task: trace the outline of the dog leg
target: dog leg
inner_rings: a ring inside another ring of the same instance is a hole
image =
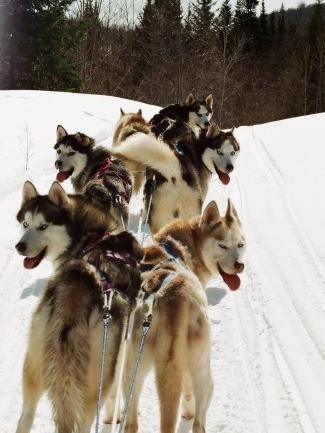
[[[191,381],[191,379],[188,374],[186,374],[183,381],[183,388],[182,409],[182,418],[189,420],[193,418],[195,413],[195,402],[194,398],[193,387]]]
[[[145,348],[140,361],[134,385],[132,396],[129,405],[126,419],[126,423],[124,433],[136,433],[138,430],[138,408],[139,400],[141,392],[145,378],[152,366],[153,357],[149,350]],[[132,342],[132,356],[128,356],[126,368],[126,372],[124,382],[124,395],[126,395],[129,385],[136,355],[137,350],[137,346]]]
[[[105,403],[105,411],[104,424],[111,424],[113,420],[114,413],[114,409],[116,397],[117,385],[116,380],[114,380],[114,382],[112,386],[107,395]],[[120,408],[119,406],[117,414],[117,423],[119,423],[121,419]]]
[[[213,391],[213,384],[210,361],[210,345],[209,347],[203,348],[201,352],[201,357],[198,365],[191,369],[191,373],[194,393],[195,399],[195,415],[193,425],[193,433],[205,433],[206,414],[210,403]]]
[[[17,428],[16,433],[29,433],[31,429],[33,422],[36,409],[38,402],[44,390],[44,388],[41,377],[41,370],[40,358],[34,357],[27,353],[24,364],[23,373],[23,403],[22,412],[18,424]]]

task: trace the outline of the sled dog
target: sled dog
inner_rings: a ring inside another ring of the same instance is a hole
[[[115,126],[113,140],[113,148],[117,148],[121,143],[129,137],[139,132],[145,134],[150,134],[150,126],[144,118],[142,114],[142,110],[140,109],[135,113],[125,113],[121,107],[120,112],[121,113],[120,118]],[[125,161],[125,164],[132,175],[133,179],[133,188],[135,192],[139,192],[140,189],[144,182],[144,170],[143,166],[144,165],[129,161]]]
[[[116,234],[127,226],[128,218],[128,204],[130,200],[132,191],[132,187],[130,175],[125,166],[118,160],[113,158],[109,150],[101,146],[96,146],[93,139],[82,133],[68,134],[66,130],[60,124],[57,128],[57,141],[54,147],[57,157],[56,156],[55,166],[58,171],[56,179],[61,183],[70,177],[75,193],[84,193],[96,206],[109,213],[116,224]]]
[[[213,99],[211,94],[207,96],[204,100],[196,100],[192,93],[190,93],[187,98],[185,104],[172,104],[162,109],[150,120],[151,130],[157,137],[160,136],[167,142],[183,138],[186,134],[195,134],[197,138],[200,133],[201,129],[206,129],[210,124],[210,120],[212,115]]]
[[[229,200],[225,216],[221,216],[215,202],[210,202],[201,215],[188,220],[180,220],[172,222],[155,235],[155,243],[145,248],[145,253],[141,263],[142,273],[142,286],[145,292],[155,298],[152,316],[152,324],[148,334],[136,380],[132,399],[127,413],[125,433],[136,433],[138,429],[137,419],[139,398],[144,380],[149,370],[154,367],[160,406],[160,433],[175,433],[178,409],[181,397],[183,409],[182,416],[188,419],[194,417],[193,433],[204,433],[206,416],[213,389],[210,361],[211,340],[209,319],[207,313],[207,301],[204,289],[211,277],[219,273],[228,287],[232,290],[238,289],[240,285],[239,273],[244,270],[243,256],[245,248],[245,239],[237,213]],[[141,321],[144,314],[143,307],[139,306],[137,310],[133,336],[128,356],[125,386],[126,390],[130,379],[130,372],[134,364],[141,333]]]
[[[55,272],[49,279],[32,318],[29,339],[23,370],[23,406],[16,433],[30,433],[38,401],[43,393],[47,392],[52,408],[54,422],[58,433],[89,433],[95,416],[99,382],[100,363],[102,351],[104,299],[103,294],[113,296],[110,310],[111,320],[109,325],[103,387],[103,397],[107,396],[108,389],[114,382],[115,371],[118,364],[120,347],[128,316],[135,303],[141,281],[138,263],[142,256],[142,249],[131,234],[124,232],[114,235],[109,234],[110,227],[105,219],[103,212],[92,206],[84,195],[67,195],[59,183],[54,182],[47,195],[39,195],[32,183],[26,182],[23,189],[23,201],[17,217],[24,230],[24,234],[16,246],[18,253],[24,256],[24,267],[33,269],[45,258],[49,258],[54,262]]]
[[[136,133],[127,138],[113,151],[117,157],[130,162],[135,162],[147,167],[144,191],[145,210],[149,211],[148,220],[151,232],[155,233],[175,218],[191,218],[201,212],[203,202],[206,196],[209,182],[212,174],[216,173],[223,184],[227,184],[230,180],[229,173],[233,172],[235,161],[241,149],[232,131],[222,131],[216,124],[212,123],[207,130],[202,130],[199,139],[187,138],[177,141],[173,145],[151,134]]]

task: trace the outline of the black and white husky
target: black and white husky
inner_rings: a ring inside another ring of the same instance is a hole
[[[109,150],[101,146],[96,146],[93,138],[79,132],[72,134],[68,134],[66,130],[60,124],[57,128],[57,141],[54,147],[56,151],[56,157],[55,166],[58,171],[56,179],[61,183],[70,177],[75,193],[84,193],[94,204],[105,212],[110,214],[116,225],[115,233],[124,229],[128,221],[128,204],[130,200],[132,192],[132,181],[129,172],[123,163],[112,156]]]
[[[198,139],[193,134],[185,135],[182,139],[168,142],[151,134],[136,133],[122,141],[114,152],[118,158],[141,164],[147,167],[145,189],[145,209],[149,211],[148,220],[151,232],[155,233],[175,218],[190,218],[201,213],[202,205],[207,193],[208,185],[212,174],[217,174],[224,185],[230,181],[229,173],[233,172],[235,161],[241,149],[232,131],[221,131],[217,125],[213,123],[207,129],[202,129]]]
[[[182,138],[188,134],[194,134],[198,137],[200,133],[201,129],[206,129],[210,124],[210,120],[212,115],[213,99],[211,94],[207,96],[204,100],[197,100],[190,92],[184,104],[172,104],[162,109],[150,120],[151,130],[157,137],[160,136],[167,142]]]

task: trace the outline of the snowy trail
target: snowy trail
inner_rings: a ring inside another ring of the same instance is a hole
[[[325,433],[325,414],[323,408],[325,396],[325,230],[322,225],[325,217],[325,200],[323,191],[325,173],[322,169],[324,158],[325,114],[249,127],[237,128],[236,133],[242,150],[229,187],[222,187],[217,179],[213,177],[206,202],[214,198],[224,211],[228,195],[232,199],[241,218],[247,239],[246,267],[239,292],[230,292],[219,277],[210,282],[207,292],[213,337],[212,364],[215,387],[207,421],[207,433]],[[45,262],[32,271],[25,270],[13,247],[19,238],[18,225],[15,220],[21,197],[21,187],[26,178],[33,180],[41,193],[46,193],[54,178],[52,145],[57,124],[61,123],[70,131],[79,129],[94,135],[98,132],[109,142],[120,108],[136,111],[141,106],[147,119],[156,111],[156,107],[111,97],[23,91],[19,92],[0,92],[0,105],[7,106],[2,115],[4,130],[0,140],[0,155],[5,166],[1,176],[0,203],[3,229],[0,234],[0,387],[4,391],[0,403],[1,433],[14,433],[21,408],[21,373],[30,318],[46,280],[51,271],[51,265]],[[152,374],[145,385],[140,404],[139,433],[159,432],[159,412]],[[42,397],[31,433],[54,431],[48,402]],[[191,422],[181,420],[176,433],[190,433]],[[305,153],[312,129],[315,159]],[[24,169],[27,138],[32,147],[28,170]],[[134,214],[141,208],[140,198],[136,198],[132,206]],[[110,426],[103,426],[100,433],[110,433]]]

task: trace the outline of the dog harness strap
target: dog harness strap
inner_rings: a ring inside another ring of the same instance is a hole
[[[108,232],[105,232],[104,234],[94,241],[92,242],[82,250],[82,254],[84,255],[91,251],[92,250],[99,244],[109,238],[112,235]]]
[[[106,256],[108,257],[116,260],[129,265],[133,267],[135,267],[137,266],[137,262],[131,257],[129,253],[125,252],[115,252],[111,250],[106,250]]]

